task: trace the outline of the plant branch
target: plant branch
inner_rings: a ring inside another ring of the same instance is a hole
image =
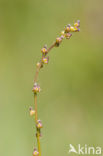
[[[65,30],[61,32],[61,36],[55,39],[57,40],[55,41],[48,49],[46,45],[41,49],[42,55],[41,59],[40,60],[37,64],[36,67],[36,71],[34,79],[34,85],[32,90],[34,93],[34,102],[35,110],[31,109],[30,110],[30,114],[31,116],[35,114],[35,118],[36,130],[36,134],[37,140],[38,150],[36,149],[34,149],[33,156],[41,156],[40,140],[41,134],[42,123],[41,120],[38,120],[37,105],[37,93],[40,92],[40,87],[37,83],[39,73],[40,69],[45,65],[43,64],[48,64],[49,59],[47,55],[54,47],[59,47],[59,46],[64,38],[69,39],[71,38],[72,34],[69,32],[77,32],[79,31],[80,21],[78,21],[75,23],[74,24],[73,28],[69,23],[65,28]]]

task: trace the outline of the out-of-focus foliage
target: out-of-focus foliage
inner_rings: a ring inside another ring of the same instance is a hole
[[[69,145],[70,143],[74,145],[81,143],[81,145],[87,144],[97,146],[103,146],[103,125],[102,121],[103,117],[103,1],[87,0],[86,1],[80,0],[79,1],[73,0],[65,0],[61,1],[57,0],[4,0],[0,0],[0,156],[28,156],[32,155],[35,142],[35,131],[34,120],[29,115],[29,106],[33,106],[33,98],[32,89],[36,63],[39,59],[41,54],[40,49],[46,44],[49,46],[59,34],[66,24],[70,23],[73,24],[78,18],[81,22],[81,30],[79,33],[75,33],[69,41],[65,39],[59,48],[54,48],[50,53],[50,59],[49,64],[42,69],[39,75],[39,83],[43,91],[39,94],[38,101],[38,112],[43,124],[42,136],[41,143],[43,156],[50,155],[48,156],[59,155],[68,155]]]

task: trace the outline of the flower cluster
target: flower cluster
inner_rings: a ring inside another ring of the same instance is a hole
[[[79,32],[80,31],[79,26],[80,28],[80,22],[78,19],[78,21],[74,23],[74,27],[69,24],[67,25],[63,31],[61,31],[61,37],[56,38],[55,46],[58,47],[64,38],[69,39],[71,39],[69,38],[73,35],[69,32]]]
[[[80,28],[80,21],[79,20],[73,24],[75,25],[73,26],[72,26],[69,24],[66,26],[64,31],[62,31],[63,36],[67,39],[70,39],[71,35],[72,36],[71,32],[79,32],[80,31],[79,26]]]
[[[81,30],[79,29],[80,25],[80,21],[79,20],[73,24],[75,25],[73,26],[72,27],[69,23],[65,28],[65,33],[73,32],[77,32]]]
[[[79,32],[80,31],[79,26],[80,28],[80,21],[79,20],[73,24],[75,25],[73,26],[72,27],[69,23],[61,33],[61,36],[56,38],[56,40],[54,46],[59,47],[59,46],[64,38],[69,39],[70,39],[71,35],[72,37],[72,32]],[[45,56],[49,53],[48,52],[47,45],[45,45],[41,50],[42,56],[41,63],[39,62],[37,63],[37,67],[43,67],[43,64],[48,64],[49,59],[50,58]]]

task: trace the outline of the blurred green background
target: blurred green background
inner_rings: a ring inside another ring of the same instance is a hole
[[[42,90],[38,97],[38,114],[43,123],[42,136],[41,142],[42,154],[44,156],[51,156],[56,155],[61,156],[63,155],[68,156],[69,144],[73,144],[75,147],[77,144],[86,145],[99,146],[103,147],[103,1],[89,0],[84,1],[82,0],[51,0],[7,0],[0,0],[0,156],[31,156],[33,151],[34,145],[36,145],[34,119],[29,116],[29,107],[34,105],[32,89],[34,76],[36,67],[35,64],[40,59],[41,53],[40,51],[44,44],[50,45],[64,28],[67,23],[73,24],[78,18],[81,22],[81,31],[78,33],[74,33],[70,40],[64,40],[59,48],[54,48],[49,55],[50,59],[49,64],[42,69],[39,75],[39,83],[42,89]]]

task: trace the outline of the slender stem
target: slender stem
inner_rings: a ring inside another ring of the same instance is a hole
[[[35,123],[36,125],[38,120],[37,107],[37,95],[38,94],[34,93],[34,98],[35,112]],[[40,141],[40,132],[36,126],[36,132],[37,130],[36,134],[38,147],[39,156],[41,156],[41,152]],[[37,80],[40,68],[41,68],[42,63],[42,59],[41,58],[39,66],[36,68],[36,73],[34,79],[34,83],[38,81]],[[50,50],[55,46],[55,42],[48,48],[47,52],[46,56]]]
[[[40,133],[37,129],[37,138],[38,148],[39,156],[41,156],[41,152],[40,141]]]
[[[55,45],[56,43],[55,41],[48,49],[47,51],[49,52]]]
[[[38,68],[37,66],[36,73],[34,79],[34,84],[37,80],[38,76],[41,64],[41,62]]]
[[[36,134],[38,147],[39,156],[41,156],[41,152],[40,141],[40,132],[37,127],[36,130],[37,128],[36,132],[37,130]],[[37,124],[38,117],[37,112],[37,94],[34,93],[34,97],[35,111],[35,123]],[[38,77],[39,73],[42,63],[42,58],[39,63],[40,63],[38,67],[37,66],[36,71],[34,79],[34,83],[37,82]],[[46,54],[47,56],[48,52],[50,52],[51,49],[55,47],[56,42],[54,42],[48,49]]]
[[[35,122],[37,125],[37,119],[38,121],[37,114],[37,94],[34,93],[34,99],[35,111]]]
[[[35,123],[36,125],[38,120],[37,107],[37,95],[38,94],[34,93],[34,98],[35,112]],[[39,156],[41,156],[41,152],[40,143],[40,133],[38,129],[37,130],[36,134],[38,147]],[[37,127],[36,126],[36,128],[37,128]]]
[[[42,56],[40,60],[37,65],[36,70],[35,76],[34,79],[34,86],[37,81],[39,73],[40,70],[43,65],[44,61],[43,63],[43,57],[45,57],[55,46],[58,47],[62,41],[64,37],[65,38],[69,39],[69,38],[73,35],[68,32],[72,31],[70,32],[75,32],[79,31],[80,21],[77,21],[77,23],[75,23],[76,27],[72,27],[69,25],[65,28],[65,32],[64,30],[62,34],[59,38],[56,38],[56,41],[47,49],[45,50],[47,50],[46,53],[43,54],[42,52]],[[37,125],[38,121],[37,108],[37,93],[34,92],[34,97],[35,111],[35,117],[36,131],[37,142],[38,148],[39,156],[41,156],[41,152],[40,141],[40,137],[41,133],[40,132],[40,127],[39,129]],[[39,92],[38,89],[37,92]]]

